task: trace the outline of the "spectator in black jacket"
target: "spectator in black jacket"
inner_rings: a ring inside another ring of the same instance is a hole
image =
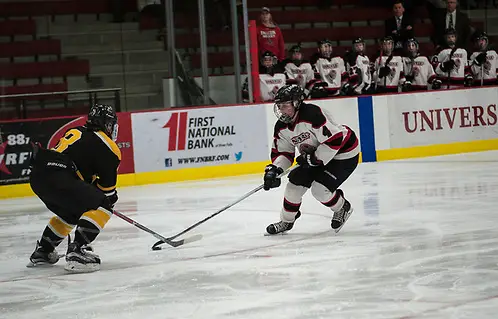
[[[405,9],[402,1],[395,1],[393,7],[393,16],[385,21],[385,36],[391,36],[394,41],[394,50],[399,53],[403,50],[403,47],[406,40],[414,37],[413,21],[412,17],[405,13]]]
[[[457,9],[458,4],[458,0],[447,0],[447,8],[442,10],[435,15],[435,19],[433,22],[435,31],[433,39],[436,46],[446,46],[445,34],[445,30],[449,28],[455,29],[457,34],[457,40],[456,47],[467,49],[470,38],[471,30],[469,19],[466,14]]]

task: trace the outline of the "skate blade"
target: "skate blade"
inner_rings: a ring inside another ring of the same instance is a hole
[[[338,228],[334,230],[335,232],[336,233],[337,233],[342,229],[349,218],[354,211],[354,210],[352,207],[351,210],[346,214],[345,219],[342,225]]]
[[[267,236],[280,236],[287,235],[288,231],[284,231],[286,232],[283,232],[275,234],[270,234],[266,232],[262,235]]]
[[[40,262],[34,263],[30,261],[26,265],[27,268],[47,268],[52,266],[55,265],[47,262]]]
[[[87,273],[94,272],[100,270],[100,264],[96,263],[83,264],[73,261],[68,261],[65,266],[64,269],[69,272],[72,273]]]
[[[58,261],[54,263],[44,262],[40,262],[34,263],[31,261],[30,260],[26,266],[27,268],[44,267],[49,267],[54,265],[60,260],[56,260]],[[59,259],[65,256],[65,254],[58,254],[58,257]]]

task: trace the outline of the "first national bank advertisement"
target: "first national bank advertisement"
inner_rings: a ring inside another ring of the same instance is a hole
[[[205,166],[230,164],[263,161],[269,159],[266,125],[266,115],[264,105],[248,107],[224,107],[189,109],[174,111],[164,111],[132,114],[135,168],[135,172],[148,172],[161,170],[189,168]]]

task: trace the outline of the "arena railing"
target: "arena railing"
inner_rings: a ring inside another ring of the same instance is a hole
[[[34,93],[16,94],[0,95],[0,107],[5,107],[7,103],[14,104],[18,118],[20,119],[24,119],[28,118],[27,111],[29,107],[45,109],[45,104],[52,103],[56,100],[46,101],[42,99],[33,99],[33,97],[41,97],[60,96],[59,101],[63,99],[63,105],[66,110],[72,107],[71,105],[88,102],[88,106],[98,103],[105,103],[102,101],[108,101],[112,100],[112,104],[117,112],[121,112],[121,88],[108,88],[106,89],[76,90],[70,91],[50,92]],[[69,95],[87,95],[84,97],[76,97],[69,100]],[[113,92],[112,96],[103,96],[98,94],[112,92]],[[29,101],[36,101],[28,106]]]

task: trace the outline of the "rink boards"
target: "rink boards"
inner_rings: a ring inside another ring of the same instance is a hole
[[[261,173],[268,162],[273,138],[273,128],[275,121],[272,104],[234,106],[216,106],[130,113],[120,113],[119,118],[120,126],[118,144],[123,154],[118,185],[124,186],[212,178],[257,173]],[[362,161],[369,162],[490,150],[498,149],[498,112],[496,104],[498,100],[498,87],[480,89],[441,91],[411,94],[398,94],[322,100],[316,102],[339,123],[346,124],[358,134],[360,141]],[[40,121],[8,122],[0,124],[0,198],[6,198],[32,195],[27,179],[29,175],[27,156],[29,141],[40,141],[47,147],[52,147],[69,127],[81,125],[86,118],[53,119]]]

